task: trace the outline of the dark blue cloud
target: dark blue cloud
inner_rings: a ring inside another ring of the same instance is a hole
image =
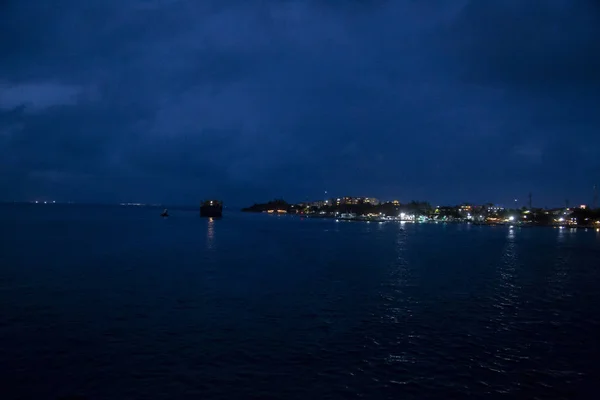
[[[293,200],[320,197],[323,193],[368,195],[405,200],[424,197],[434,202],[475,201],[505,202],[533,191],[539,202],[558,203],[566,197],[585,203],[600,173],[599,152],[600,56],[599,8],[595,1],[525,1],[493,2],[465,1],[358,1],[336,2],[302,1],[206,1],[166,0],[140,1],[60,0],[47,5],[17,1],[4,2],[0,14],[0,126],[0,191],[6,199],[28,199],[45,196],[68,200],[137,201],[193,203],[205,196],[219,196],[236,205],[280,195]]]

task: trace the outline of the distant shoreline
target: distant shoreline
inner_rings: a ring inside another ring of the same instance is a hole
[[[591,209],[584,205],[573,208],[566,207],[549,209],[539,208],[520,208],[510,209],[497,206],[489,203],[484,205],[474,205],[465,203],[460,205],[432,207],[429,203],[414,201],[403,204],[397,201],[386,202],[382,203],[373,198],[356,198],[347,197],[321,201],[292,204],[288,203],[282,199],[277,199],[264,203],[258,203],[242,209],[243,212],[298,215],[310,218],[321,218],[334,219],[342,221],[373,222],[442,223],[465,223],[473,225],[534,227],[543,226],[594,229],[600,229],[600,209]]]

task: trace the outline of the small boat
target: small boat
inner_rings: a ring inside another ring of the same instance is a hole
[[[200,207],[200,217],[211,217],[218,218],[222,217],[222,211],[223,205],[222,201],[216,200],[207,200],[202,203]]]
[[[161,217],[167,217],[169,216],[167,208],[166,210],[165,208],[161,214]]]

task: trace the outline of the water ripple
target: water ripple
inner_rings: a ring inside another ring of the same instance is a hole
[[[525,398],[590,398],[598,387],[598,351],[600,258],[595,232],[566,232],[556,229],[529,230],[446,226],[336,224],[330,221],[238,215],[213,222],[182,213],[165,221],[144,214],[118,219],[121,229],[114,229],[115,218],[67,218],[67,227],[56,236],[48,219],[28,219],[7,239],[7,251],[0,254],[0,354],[7,398],[52,398],[79,393],[92,399],[293,398],[355,398],[359,399],[520,397]],[[57,254],[56,248],[70,249]]]

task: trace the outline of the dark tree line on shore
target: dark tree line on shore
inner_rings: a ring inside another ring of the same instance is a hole
[[[263,212],[271,210],[282,210],[291,211],[291,205],[282,199],[275,199],[265,203],[256,203],[249,207],[243,208],[242,211],[247,212]]]

